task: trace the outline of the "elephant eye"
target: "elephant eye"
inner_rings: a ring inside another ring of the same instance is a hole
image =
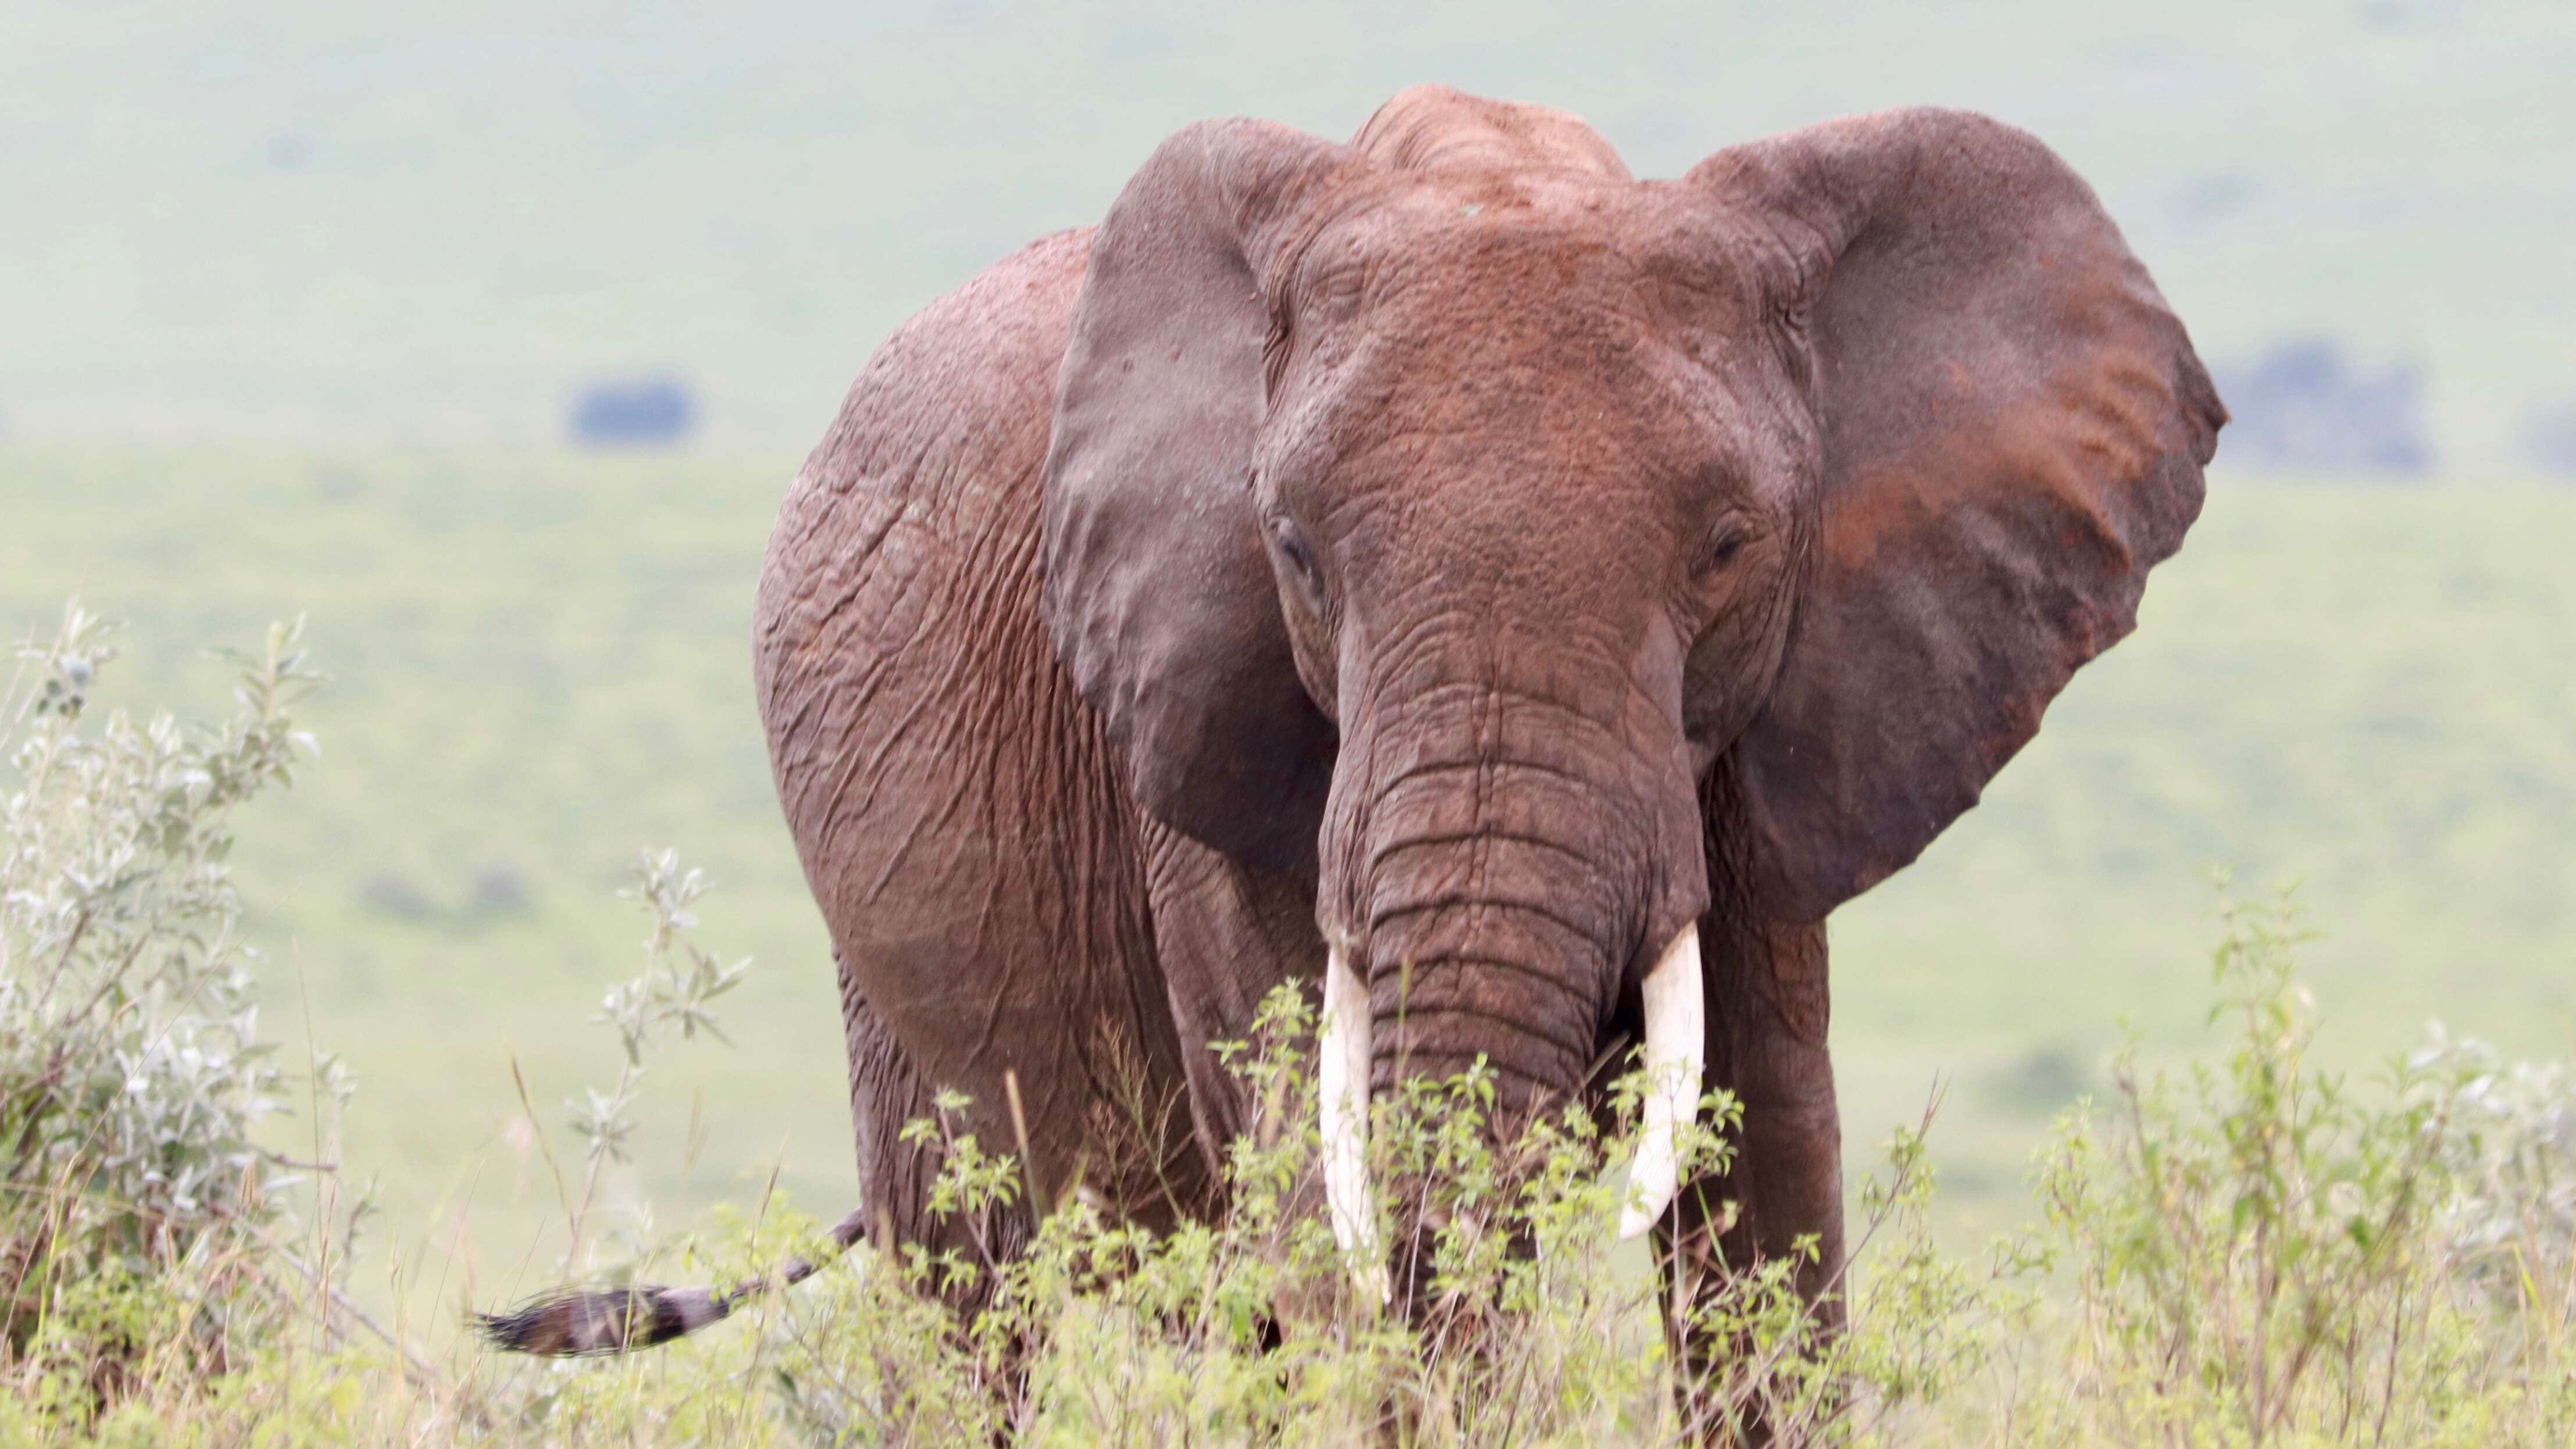
[[[1714,532],[1703,555],[1698,572],[1704,577],[1725,569],[1741,552],[1747,539],[1747,529],[1731,520]]]
[[[1283,517],[1273,520],[1270,531],[1277,551],[1311,595],[1319,595],[1321,590],[1321,574],[1312,546],[1294,522]]]

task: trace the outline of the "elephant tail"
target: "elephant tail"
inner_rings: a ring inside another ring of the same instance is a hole
[[[652,1285],[556,1292],[538,1296],[505,1313],[474,1313],[471,1325],[486,1341],[506,1351],[552,1357],[612,1355],[665,1343],[727,1318],[737,1305],[766,1290],[792,1288],[831,1260],[790,1259],[777,1273],[747,1278],[729,1288],[674,1288]],[[835,1254],[848,1249],[864,1235],[866,1212],[861,1207],[833,1226],[827,1235]]]

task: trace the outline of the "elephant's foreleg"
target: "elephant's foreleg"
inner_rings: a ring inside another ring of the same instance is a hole
[[[1315,926],[1312,886],[1286,876],[1257,870],[1141,817],[1140,833],[1145,843],[1156,952],[1181,1048],[1195,1131],[1211,1184],[1218,1182],[1233,1139],[1253,1126],[1242,1083],[1211,1048],[1211,1043],[1249,1040],[1265,995],[1284,980],[1321,978],[1325,946]]]
[[[1712,918],[1704,923],[1708,993],[1708,1082],[1734,1094],[1744,1113],[1728,1169],[1691,1183],[1657,1235],[1675,1360],[1687,1368],[1686,1411],[1704,1416],[1703,1432],[1720,1433],[1727,1417],[1719,1401],[1752,1345],[1721,1341],[1692,1327],[1689,1317],[1764,1260],[1791,1259],[1797,1289],[1828,1333],[1843,1322],[1844,1233],[1839,1118],[1827,1041],[1828,1001],[1825,934],[1821,924],[1783,927]],[[1734,1416],[1753,1440],[1766,1438],[1764,1416],[1739,1403]]]

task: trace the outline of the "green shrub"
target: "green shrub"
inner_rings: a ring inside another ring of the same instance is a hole
[[[2062,1388],[2017,1407],[2069,1442],[2565,1444],[2576,1431],[2576,1358],[2566,1353],[2566,1240],[2550,1215],[2566,1208],[2546,1170],[2565,1161],[2566,1077],[2558,1071],[2501,1077],[2480,1053],[2442,1044],[2393,1062],[2370,1092],[2309,1065],[2315,1002],[2296,977],[2297,912],[2286,897],[2226,907],[2212,1019],[2233,1019],[2237,1044],[2221,1064],[2195,1062],[2180,1073],[2144,1073],[2132,1048],[2115,1060],[2116,1093],[2106,1114],[2087,1104],[2067,1114],[2039,1159],[2040,1255],[2062,1266],[2073,1296],[2064,1330]],[[2525,1293],[2493,1292],[2500,1272],[2529,1287]]]
[[[2474,1039],[2454,1039],[2436,1022],[2428,1043],[2408,1064],[2445,1093],[2441,1156],[2456,1191],[2437,1221],[2449,1255],[2504,1306],[2526,1310],[2541,1324],[2564,1325],[2576,1309],[2576,1068],[2567,1063],[2504,1063],[2490,1046]]]
[[[240,938],[241,907],[226,870],[234,814],[269,786],[285,786],[312,742],[293,729],[289,710],[312,684],[293,625],[271,629],[263,653],[235,656],[237,712],[209,726],[89,707],[100,669],[115,657],[110,626],[73,604],[52,641],[26,646],[0,703],[0,756],[8,763],[0,815],[0,1145],[9,1169],[0,1220],[0,1365],[30,1402],[73,1413],[108,1408],[154,1376],[224,1367],[329,1275],[328,1243],[309,1245],[309,1264],[273,1242],[289,1230],[288,1192],[319,1164],[296,1165],[259,1143],[260,1123],[290,1109],[292,1085],[260,1031],[251,950]],[[342,1073],[328,1060],[315,1063],[308,1094],[317,1099],[344,1090]]]
[[[1300,993],[1285,988],[1266,1002],[1252,1040],[1226,1050],[1255,1107],[1249,1131],[1231,1150],[1227,1215],[1160,1235],[1108,1218],[1079,1190],[1048,1214],[1025,1253],[862,1249],[792,1293],[754,1301],[757,1320],[627,1359],[521,1368],[522,1431],[571,1442],[707,1434],[836,1443],[985,1444],[1001,1433],[1031,1444],[1347,1443],[1386,1433],[1416,1444],[1673,1442],[1684,1436],[1658,1314],[1659,1290],[1641,1251],[1612,1251],[1628,1141],[1578,1109],[1542,1121],[1499,1150],[1486,1137],[1490,1075],[1416,1083],[1376,1109],[1377,1179],[1387,1223],[1423,1221],[1430,1290],[1423,1322],[1408,1326],[1360,1291],[1315,1202],[1310,1013]],[[1935,1249],[1925,1217],[1934,1197],[1921,1131],[1893,1143],[1889,1171],[1863,1194],[1873,1270],[1857,1286],[1858,1322],[1890,1329],[1825,1335],[1781,1262],[1726,1286],[1700,1308],[1705,1327],[1745,1346],[1704,1388],[1720,1420],[1763,1418],[1793,1441],[1882,1433],[1975,1377],[2031,1305],[2018,1259],[1965,1269]],[[911,1134],[940,1163],[935,1203],[969,1222],[1010,1209],[1026,1190],[1017,1162],[958,1132],[955,1097]],[[816,1248],[813,1224],[774,1205],[657,1266],[697,1281],[735,1282]],[[1733,1105],[1714,1096],[1685,1149],[1700,1164],[1718,1163]],[[945,1297],[984,1305],[962,1324],[940,1305]]]

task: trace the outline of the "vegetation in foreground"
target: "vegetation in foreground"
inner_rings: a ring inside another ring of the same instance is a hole
[[[1497,1151],[1484,1143],[1480,1076],[1418,1086],[1380,1109],[1378,1182],[1412,1183],[1428,1202],[1434,1289],[1423,1325],[1393,1323],[1358,1294],[1307,1189],[1314,1146],[1303,1001],[1283,992],[1231,1059],[1262,1107],[1232,1156],[1230,1216],[1160,1238],[1103,1220],[1079,1197],[1055,1205],[1027,1256],[854,1252],[792,1294],[758,1294],[701,1339],[615,1361],[545,1363],[419,1350],[406,1326],[368,1319],[344,1292],[363,1200],[341,1190],[332,1124],[346,1085],[330,1060],[263,1031],[227,860],[236,814],[311,753],[291,714],[312,680],[291,627],[242,657],[235,713],[209,725],[91,710],[87,696],[113,650],[107,628],[74,608],[54,640],[27,648],[0,704],[0,1139],[9,1154],[0,1238],[0,1442],[205,1443],[479,1442],[954,1443],[1340,1443],[1384,1431],[1413,1444],[1658,1443],[1685,1439],[1649,1276],[1608,1252],[1625,1138],[1569,1113]],[[2225,1048],[2174,1073],[2116,1059],[2111,1093],[2062,1115],[2032,1165],[2039,1217],[1972,1259],[1945,1253],[1925,1227],[1936,1186],[1922,1131],[1898,1133],[1864,1191],[1847,1332],[1820,1336],[1777,1265],[1728,1285],[1702,1312],[1743,1349],[1703,1390],[1721,1419],[1760,1414],[1794,1438],[1862,1443],[2559,1444],[2576,1434],[2576,1078],[2439,1037],[2362,1083],[2313,1069],[2314,1006],[2295,976],[2296,913],[2280,898],[2228,907],[2212,976]],[[652,920],[646,971],[602,1008],[628,1064],[575,1110],[586,1160],[557,1172],[573,1245],[567,1277],[750,1278],[813,1242],[816,1225],[773,1198],[698,1238],[663,1243],[636,1212],[603,1231],[599,1174],[622,1153],[655,1058],[716,1024],[710,1003],[742,975],[693,944],[688,909],[702,882],[667,857],[647,858],[635,893]],[[1014,1205],[1023,1183],[1014,1159],[932,1121],[916,1126],[948,1209],[973,1223]],[[960,1326],[934,1300],[972,1287],[990,1306]],[[303,1157],[269,1119],[306,1114]],[[1704,1129],[1691,1150],[1720,1161],[1723,1134]],[[1722,1126],[1735,1108],[1713,1095],[1702,1120]]]

